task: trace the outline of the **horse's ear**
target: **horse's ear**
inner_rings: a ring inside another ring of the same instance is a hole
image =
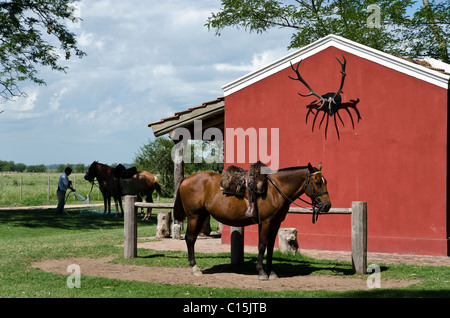
[[[308,168],[311,173],[314,173],[315,172],[313,167],[310,162],[309,164],[308,162]]]
[[[322,169],[322,163],[321,161],[318,165],[318,167],[317,167],[320,172]]]

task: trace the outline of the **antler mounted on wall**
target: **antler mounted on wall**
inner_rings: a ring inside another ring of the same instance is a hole
[[[296,78],[289,76],[291,79],[300,81],[311,92],[308,94],[297,93],[303,97],[314,96],[319,99],[306,106],[309,109],[306,116],[306,124],[310,113],[315,114],[313,122],[312,131],[314,131],[314,127],[320,111],[324,112],[319,125],[319,130],[327,114],[327,118],[325,132],[325,138],[327,138],[327,134],[329,121],[329,117],[334,116],[334,122],[338,138],[339,140],[340,138],[339,130],[336,118],[337,116],[344,127],[345,125],[339,113],[340,110],[345,110],[348,114],[351,120],[353,128],[354,130],[354,123],[352,115],[348,108],[352,109],[356,112],[358,119],[358,123],[361,118],[360,114],[356,106],[359,102],[359,99],[355,100],[350,100],[350,102],[342,103],[341,95],[346,75],[345,71],[346,69],[346,60],[343,54],[343,63],[336,57],[335,57],[341,66],[341,73],[342,75],[339,89],[334,93],[329,93],[322,95],[320,95],[313,90],[307,82],[303,79],[298,70],[302,60],[298,63],[295,69],[291,61],[291,67],[297,76]]]

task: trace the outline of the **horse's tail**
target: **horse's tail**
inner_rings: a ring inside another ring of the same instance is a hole
[[[158,181],[158,179],[155,175],[155,180],[153,184],[155,189],[157,192],[157,201],[160,201],[160,197],[162,196],[161,186]]]
[[[186,216],[185,210],[184,210],[181,198],[180,191],[180,187],[178,187],[175,199],[173,214],[176,221],[181,223],[184,219]]]

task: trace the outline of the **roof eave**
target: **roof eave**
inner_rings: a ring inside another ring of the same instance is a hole
[[[204,103],[202,105],[190,108],[188,110],[179,112],[172,116],[153,123],[148,124],[148,127],[151,127],[156,138],[169,133],[178,128],[186,128],[193,127],[195,120],[200,120],[204,121],[217,116],[224,113],[224,98],[220,96],[217,100]]]
[[[225,97],[235,92],[282,70],[290,66],[291,61],[294,64],[323,50],[330,47],[334,47],[363,58],[428,82],[443,88],[448,88],[449,75],[436,71],[384,52],[369,47],[336,35],[331,34],[295,51],[276,61],[260,69],[250,73],[222,87]]]

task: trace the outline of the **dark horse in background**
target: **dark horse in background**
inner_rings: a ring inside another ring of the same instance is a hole
[[[161,194],[161,188],[156,176],[146,171],[136,171],[136,168],[126,169],[121,165],[119,165],[115,168],[94,161],[90,166],[85,176],[85,179],[92,183],[96,177],[100,185],[103,184],[103,187],[107,188],[115,199],[117,195],[120,199],[120,205],[122,215],[123,211],[121,203],[121,196],[126,195],[137,195],[140,201],[143,197],[148,202],[153,202],[152,194],[155,189],[157,191],[158,201]],[[142,220],[148,220],[151,215],[152,208],[147,208],[147,212]],[[118,212],[117,205],[116,206],[116,217]]]
[[[115,198],[114,199],[116,210],[116,218],[118,215],[120,206],[120,211],[123,216],[122,198],[120,188],[118,181],[111,177],[114,175],[115,168],[99,163],[95,161],[95,162],[91,164],[87,172],[84,177],[84,179],[92,183],[94,182],[95,178],[97,178],[99,188],[102,193],[104,201],[104,210],[103,214],[110,214],[111,210],[111,197]]]
[[[326,181],[321,171],[322,164],[315,168],[309,164],[305,167],[296,167],[283,169],[267,175],[268,180],[266,193],[257,198],[257,207],[259,215],[259,234],[257,270],[261,280],[276,279],[277,275],[272,270],[272,257],[276,236],[282,221],[284,220],[289,209],[290,204],[304,193],[310,197],[314,205],[318,208],[319,212],[328,212],[331,207],[331,203],[327,190]],[[253,218],[246,217],[247,204],[244,197],[233,196],[224,194],[220,189],[221,174],[206,171],[196,173],[183,180],[177,192],[174,209],[174,217],[179,223],[187,216],[187,229],[185,238],[188,251],[188,260],[194,275],[198,276],[202,274],[196,265],[194,249],[194,245],[205,218],[209,214],[218,221],[227,225],[237,227],[247,226],[255,223]],[[266,273],[263,267],[263,259],[267,247]]]

